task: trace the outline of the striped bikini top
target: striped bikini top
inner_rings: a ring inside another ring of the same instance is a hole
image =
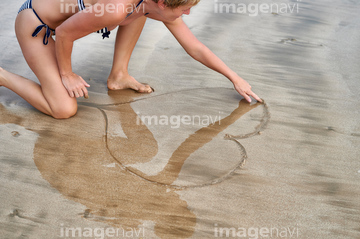
[[[97,31],[97,33],[101,33],[104,40],[104,38],[109,38],[110,33],[111,33],[108,29],[107,27],[106,27],[102,29]],[[77,0],[78,4],[79,11],[81,11],[85,9],[86,7],[83,0]],[[126,18],[130,16],[143,2],[145,0],[140,0],[140,2],[138,3],[133,11],[127,14]],[[146,13],[145,15],[147,15]]]

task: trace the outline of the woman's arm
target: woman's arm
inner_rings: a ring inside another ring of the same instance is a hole
[[[251,101],[250,95],[258,101],[261,102],[263,101],[251,90],[251,86],[244,80],[233,71],[221,60],[210,50],[195,37],[190,30],[183,21],[182,18],[178,18],[178,19],[172,22],[163,22],[166,26],[174,36],[189,55],[206,66],[224,75],[233,83],[235,88],[241,96],[242,95],[248,102],[252,102]]]
[[[126,13],[121,5],[115,0],[101,0],[92,6],[87,8],[84,10],[73,15],[56,28],[56,36],[55,47],[59,70],[63,83],[68,92],[71,97],[76,97],[89,96],[86,87],[90,87],[81,77],[73,73],[71,63],[71,55],[74,41],[98,30],[108,26],[117,25],[126,18]],[[107,7],[107,4],[111,4],[119,8],[114,8],[110,11],[106,11]],[[129,0],[128,2],[132,3],[133,1]]]

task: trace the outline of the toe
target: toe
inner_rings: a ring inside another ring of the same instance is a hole
[[[140,87],[142,88],[137,91],[140,93],[150,93],[154,92],[154,89],[148,85],[146,84],[144,84],[143,87]]]

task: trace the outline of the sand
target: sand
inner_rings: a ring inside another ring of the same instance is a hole
[[[107,91],[106,80],[111,66],[115,31],[104,41],[96,33],[76,42],[73,55],[73,70],[90,83],[90,99],[80,99],[78,115],[68,120],[56,120],[42,114],[7,89],[0,87],[0,238],[219,238],[228,236],[242,238],[310,238],[360,238],[360,155],[359,68],[360,32],[359,3],[342,0],[323,3],[307,1],[281,3],[298,4],[299,13],[284,12],[262,13],[257,16],[241,13],[224,14],[214,13],[217,2],[203,1],[184,19],[196,36],[253,86],[254,90],[267,104],[246,104],[234,90],[228,80],[191,59],[161,23],[149,20],[133,54],[129,71],[138,80],[149,84],[157,90],[151,94],[139,94],[132,91]],[[0,67],[37,81],[22,56],[13,28],[16,12],[23,1],[15,0],[8,3],[0,2]]]

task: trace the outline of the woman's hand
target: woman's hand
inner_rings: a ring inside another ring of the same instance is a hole
[[[88,98],[88,92],[86,88],[86,87],[90,87],[90,85],[84,81],[82,77],[72,72],[68,74],[66,74],[61,76],[62,80],[62,82],[64,86],[68,92],[71,98],[72,97],[77,97],[75,98],[83,97]]]
[[[258,102],[262,102],[262,100],[253,92],[252,92],[250,84],[240,77],[238,76],[233,80],[232,81],[237,92],[241,95],[242,95],[250,104],[252,100],[251,100],[250,96],[257,100]]]
[[[233,83],[235,88],[237,92],[241,95],[251,104],[251,100],[250,96],[260,102],[263,102],[256,94],[252,92],[251,87],[247,82],[240,77],[233,71],[220,59],[210,50],[195,37],[190,30],[186,25],[182,19],[183,18],[179,18],[174,21],[170,22],[164,22],[167,27],[190,56],[191,56],[196,60],[200,62],[211,69],[218,72],[226,77]]]

